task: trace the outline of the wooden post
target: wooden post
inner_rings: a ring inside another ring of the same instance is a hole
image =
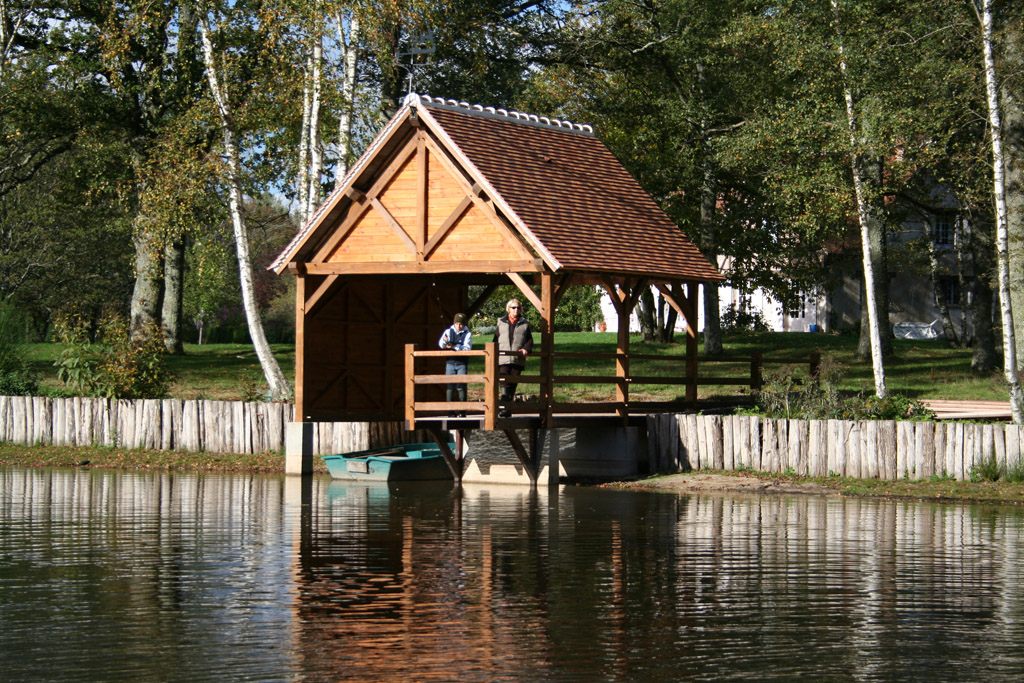
[[[807,466],[809,475],[822,477],[828,475],[828,469],[826,445],[827,437],[827,422],[823,420],[809,420],[809,438],[808,443]]]
[[[686,317],[687,328],[686,349],[686,372],[687,376],[686,391],[686,400],[694,403],[697,399],[697,356],[698,350],[697,327],[697,305],[699,282],[687,282],[686,287],[686,309],[689,313]]]
[[[417,183],[416,192],[416,224],[415,239],[417,255],[422,259],[424,252],[424,247],[428,239],[427,233],[429,192],[427,153],[425,141],[426,132],[422,129],[417,131],[416,138]]]
[[[499,387],[497,368],[498,364],[498,358],[497,343],[489,342],[484,345],[485,354],[484,359],[485,382],[484,389],[484,429],[489,430],[494,430],[497,412]]]
[[[898,471],[896,463],[896,452],[897,446],[896,425],[895,421],[884,421],[879,424],[878,445],[878,455],[880,462],[879,477],[886,480],[894,480],[898,478]]]
[[[295,375],[294,398],[294,422],[304,422],[304,389],[305,341],[305,309],[307,276],[301,269],[296,274],[296,306],[295,355],[294,371]]]
[[[405,372],[405,413],[406,429],[411,431],[415,429],[415,421],[416,417],[415,410],[415,358],[414,353],[416,349],[416,344],[406,344],[404,358]]]
[[[542,354],[541,361],[541,377],[540,392],[542,425],[546,426],[550,424],[552,417],[554,362],[554,323],[555,307],[551,273],[545,271],[541,276],[541,299],[543,306],[541,313],[542,324],[541,337]]]
[[[736,449],[734,443],[734,416],[723,416],[722,420],[723,422],[722,438],[723,448],[723,469],[728,470],[735,469],[736,458],[735,453]]]
[[[617,307],[619,316],[617,337],[616,360],[616,400],[620,405],[617,409],[617,414],[624,418],[628,415],[628,409],[629,391],[627,382],[629,374],[629,332],[631,309],[627,309],[625,305],[620,303]]]
[[[750,369],[751,377],[750,388],[755,391],[760,389],[763,384],[762,374],[763,362],[763,352],[756,351],[751,354],[751,365]]]

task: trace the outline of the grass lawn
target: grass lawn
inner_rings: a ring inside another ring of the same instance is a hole
[[[986,377],[974,377],[970,371],[971,350],[947,348],[942,341],[895,341],[895,356],[885,364],[888,390],[919,399],[1007,400],[1007,392],[1000,371]],[[169,391],[172,397],[187,399],[199,398],[223,400],[257,399],[266,388],[253,347],[239,344],[186,345],[186,355],[167,358],[174,380]],[[855,358],[857,339],[853,336],[794,333],[752,333],[725,337],[725,356],[747,356],[759,350],[769,362],[774,357],[803,357],[816,350],[843,368],[842,390],[873,392],[871,364]],[[633,354],[662,356],[666,360],[632,360],[631,373],[638,376],[683,376],[685,345],[641,343],[635,335],[630,345]],[[616,341],[615,333],[556,333],[556,353],[614,353]],[[35,344],[28,347],[30,362],[43,378],[43,388],[52,393],[60,389],[53,364],[61,351],[57,344]],[[555,361],[555,375],[614,376],[615,360],[560,358]],[[562,384],[556,387],[556,399],[572,401],[610,399],[614,392],[609,384]],[[683,385],[633,384],[630,396],[635,400],[666,400],[683,396]],[[749,377],[749,362],[700,364],[700,376]],[[281,344],[272,348],[287,378],[294,378],[294,346]],[[750,390],[735,386],[701,386],[700,396],[746,393]],[[539,357],[530,358],[525,374],[540,374]],[[490,338],[480,334],[473,346],[480,347]],[[766,373],[780,366],[768,363]],[[535,390],[525,385],[522,390],[531,393]]]
[[[174,378],[170,387],[170,397],[184,399],[233,400],[259,400],[259,395],[267,390],[255,351],[251,345],[237,344],[211,344],[207,345],[186,345],[184,356],[167,356],[167,361]],[[28,346],[28,357],[34,369],[41,374],[44,390],[55,391],[61,389],[53,363],[60,355],[61,347],[56,344],[33,344]],[[294,379],[294,345],[276,344],[271,347],[287,378]]]

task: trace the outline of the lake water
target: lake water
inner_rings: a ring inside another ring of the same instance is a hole
[[[0,469],[0,678],[7,680],[115,681],[273,680],[544,681],[726,679],[1019,680],[1024,671],[1024,511],[1017,508],[807,497],[680,496],[574,487],[533,492],[519,487],[361,486],[285,477]]]

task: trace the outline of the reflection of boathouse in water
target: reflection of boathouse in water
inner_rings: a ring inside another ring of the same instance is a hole
[[[441,443],[448,444],[445,432],[504,431],[531,482],[539,476],[542,454],[559,451],[560,428],[574,429],[572,451],[578,439],[593,442],[586,447],[636,451],[641,438],[629,427],[648,413],[693,408],[697,398],[696,302],[699,283],[722,280],[720,275],[586,126],[412,94],[330,196],[271,267],[281,274],[288,269],[297,276],[296,347],[296,423],[290,426],[289,472],[311,472],[304,426],[317,421],[404,420],[407,430],[426,429]],[[555,315],[562,296],[573,285],[601,286],[611,295],[620,316],[628,317],[642,292],[654,285],[687,322],[686,353],[676,378],[657,378],[657,384],[677,384],[686,389],[678,401],[654,404],[630,400],[630,388],[645,381],[631,374],[628,326],[620,326],[616,351],[602,356],[612,370],[604,377],[559,376],[558,356],[552,353]],[[520,380],[534,399],[509,405],[498,405],[497,353],[492,344],[471,352],[469,380],[474,401],[445,405],[441,400],[443,352],[436,349],[436,338],[459,310],[473,316],[500,285],[512,283],[541,316],[533,356],[539,359]],[[556,385],[581,382],[613,384],[615,400],[597,403],[555,401]],[[457,479],[466,471],[461,447],[446,456]],[[606,463],[587,475],[624,474]],[[448,419],[449,410],[466,411],[467,418]],[[471,284],[483,288],[479,297],[469,300]],[[526,446],[516,430],[526,430]],[[564,461],[549,474],[555,479]]]

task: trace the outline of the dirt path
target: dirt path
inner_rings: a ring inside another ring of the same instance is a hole
[[[617,484],[616,487],[637,490],[654,490],[681,493],[706,492],[738,492],[762,494],[803,494],[838,495],[837,491],[831,488],[815,484],[762,479],[755,477],[694,473],[668,475],[640,481]]]

